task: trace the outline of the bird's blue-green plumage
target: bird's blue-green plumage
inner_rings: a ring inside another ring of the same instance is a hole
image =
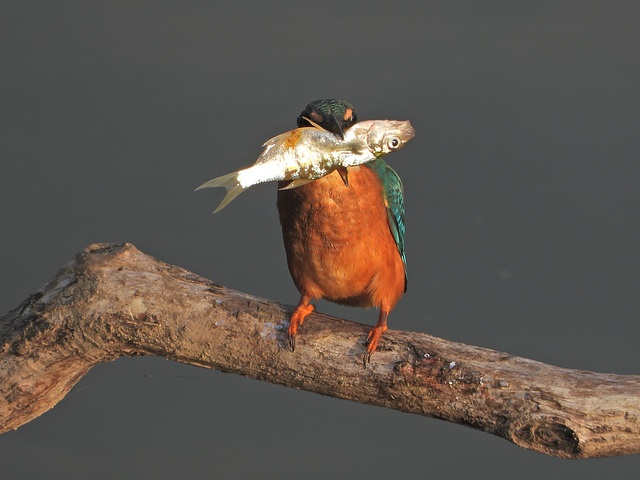
[[[400,178],[397,174],[381,157],[364,165],[375,171],[382,182],[389,226],[404,264],[405,274],[405,292],[406,290],[406,283],[407,267],[404,244],[405,228],[404,218],[405,214],[404,201],[404,191],[402,182]]]

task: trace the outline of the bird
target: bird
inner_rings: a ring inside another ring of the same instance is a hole
[[[363,362],[366,367],[379,344],[382,336],[387,329],[387,318],[407,289],[407,272],[405,252],[404,192],[402,182],[394,170],[381,158],[362,165],[348,168],[346,173],[337,171],[294,189],[278,189],[277,204],[289,271],[300,294],[300,299],[291,317],[288,332],[290,347],[294,352],[299,328],[307,315],[314,311],[311,300],[324,299],[340,304],[361,307],[375,307],[379,309],[379,319],[367,337]],[[342,138],[347,129],[358,121],[352,103],[342,99],[322,99],[309,103],[297,118],[298,127],[310,126],[310,121]],[[281,182],[280,187],[286,186],[286,182]]]

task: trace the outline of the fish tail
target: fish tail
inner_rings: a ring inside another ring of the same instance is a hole
[[[196,191],[205,188],[224,187],[227,191],[226,195],[218,207],[213,213],[215,213],[221,210],[246,189],[241,186],[238,180],[238,172],[234,172],[229,174],[218,177],[206,182],[197,188]]]

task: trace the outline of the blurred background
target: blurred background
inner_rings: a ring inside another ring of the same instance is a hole
[[[84,247],[93,242],[131,242],[142,251],[237,290],[295,305],[299,296],[288,273],[275,204],[275,184],[254,187],[217,215],[210,215],[225,194],[223,190],[192,191],[204,181],[254,163],[266,139],[295,127],[295,118],[310,100],[339,96],[352,102],[360,119],[410,119],[418,134],[405,149],[387,158],[405,184],[409,290],[389,318],[389,328],[423,332],[571,368],[622,374],[640,374],[640,187],[640,3],[580,1],[207,2],[111,1],[0,2],[0,156],[2,163],[0,198],[0,313],[16,307]],[[3,478],[266,478],[381,478],[423,475],[432,478],[617,478],[640,469],[640,456],[569,462],[529,452],[493,436],[445,422],[352,403],[154,358],[131,358],[95,367],[55,409],[0,439]],[[317,302],[319,311],[373,325],[378,313]]]

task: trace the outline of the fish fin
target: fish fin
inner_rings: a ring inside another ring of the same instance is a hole
[[[293,130],[275,136],[265,142],[262,146],[264,147],[268,147],[268,146],[277,144],[278,142],[292,134]]]
[[[312,179],[297,179],[293,180],[285,186],[278,189],[281,190],[286,190],[291,189],[302,186],[313,181]]]
[[[349,186],[348,179],[348,171],[347,167],[342,166],[338,166],[337,170],[345,185],[347,187]]]
[[[220,211],[241,193],[246,189],[238,183],[238,172],[234,172],[229,174],[218,177],[206,182],[197,188],[196,191],[205,188],[224,187],[227,191],[226,195],[218,207],[213,213]]]
[[[305,127],[292,130],[276,136],[272,138],[263,144],[264,150],[253,165],[263,164],[272,161],[274,157],[282,157],[284,151],[285,152],[294,149],[305,130],[313,130],[313,127]]]
[[[319,130],[324,132],[329,130],[327,130],[318,124],[306,117],[301,117],[304,119],[309,122],[312,126]]]

